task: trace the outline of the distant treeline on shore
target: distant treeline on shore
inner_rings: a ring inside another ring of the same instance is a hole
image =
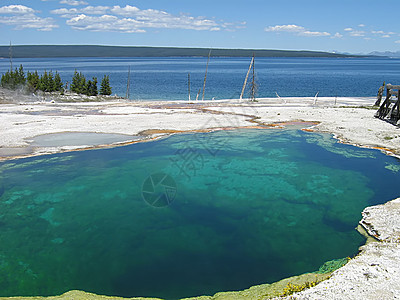
[[[204,48],[188,48],[166,47],[138,47],[81,45],[18,45],[12,47],[10,52],[10,46],[0,46],[0,58],[9,58],[11,53],[13,58],[65,57],[204,57],[208,56],[210,49]],[[212,56],[217,57],[251,57],[254,53],[256,57],[357,57],[354,55],[349,55],[325,52],[311,51],[277,50],[227,49],[212,49]]]

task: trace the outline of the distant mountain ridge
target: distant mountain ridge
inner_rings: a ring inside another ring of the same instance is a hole
[[[207,57],[210,49],[204,48],[190,48],[166,47],[110,46],[84,45],[18,45],[12,47],[12,57],[17,58],[36,58],[45,57],[49,58],[62,57],[197,57]],[[212,49],[212,56],[229,57],[250,57],[254,54],[258,57],[349,57],[360,57],[357,55],[353,55],[316,51],[279,50],[225,49]],[[0,46],[0,57],[5,58],[9,58],[10,46]]]
[[[393,52],[391,51],[385,51],[383,52],[375,51],[368,54],[370,55],[377,56],[394,57],[399,57],[400,59],[400,51]]]

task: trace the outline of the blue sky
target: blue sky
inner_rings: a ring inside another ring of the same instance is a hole
[[[253,0],[195,0],[147,0],[125,1],[86,0],[0,0],[0,45],[8,45],[11,41],[14,45],[29,44],[85,44],[139,46],[161,46],[227,48],[282,49],[335,51],[357,53],[367,53],[373,51],[400,51],[400,20],[398,13],[400,6],[400,0],[379,1],[375,0]]]

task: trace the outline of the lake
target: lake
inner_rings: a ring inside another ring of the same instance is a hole
[[[243,129],[219,131],[210,133],[181,134],[160,140],[121,147],[34,157],[0,163],[0,296],[35,295],[55,295],[74,289],[101,294],[130,297],[137,296],[161,297],[169,300],[224,291],[245,289],[253,285],[277,281],[283,278],[316,270],[327,261],[355,255],[365,240],[355,229],[365,207],[386,202],[399,196],[400,165],[399,160],[376,151],[338,143],[330,135],[304,132],[294,129]]]
[[[312,97],[319,91],[319,96],[360,97],[369,97],[376,96],[379,87],[384,82],[395,84],[400,84],[400,59],[378,58],[256,58],[255,62],[258,97],[276,97],[276,93],[283,97]],[[100,83],[102,77],[106,74],[110,76],[110,83],[113,88],[113,93],[125,97],[127,88],[128,74],[128,68],[131,67],[131,75],[130,98],[134,100],[183,100],[188,99],[188,72],[191,78],[191,98],[195,99],[199,89],[201,98],[207,58],[198,58],[61,58],[17,59],[13,60],[14,67],[22,64],[26,71],[59,71],[64,82],[71,82],[72,77],[75,70],[83,73],[89,79],[96,75]],[[231,58],[211,57],[209,65],[205,95],[205,99],[230,99],[239,98],[242,87],[250,62],[251,58]],[[10,66],[8,59],[1,59],[0,64],[0,74],[6,72]]]

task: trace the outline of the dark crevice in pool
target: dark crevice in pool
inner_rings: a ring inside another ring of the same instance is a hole
[[[355,226],[354,224],[349,224],[344,222],[337,218],[333,218],[327,215],[324,215],[323,219],[323,223],[331,227],[335,230],[341,232],[349,232],[353,230],[354,230]]]

